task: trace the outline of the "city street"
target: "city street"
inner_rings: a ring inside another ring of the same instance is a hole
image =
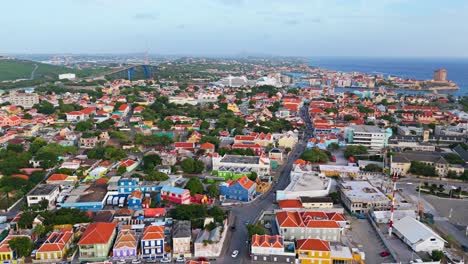
[[[236,217],[236,230],[231,233],[230,241],[226,241],[228,250],[227,251],[223,258],[216,262],[228,264],[235,263],[249,263],[250,260],[248,238],[246,223],[253,223],[257,221],[262,212],[272,207],[275,200],[275,194],[276,190],[283,190],[289,183],[289,175],[293,163],[296,159],[304,150],[311,131],[312,131],[312,125],[310,119],[307,114],[307,103],[301,110],[301,115],[306,122],[307,129],[306,136],[297,145],[292,151],[278,178],[278,182],[272,186],[270,190],[257,200],[249,204],[242,205],[231,209],[232,214]],[[239,254],[235,260],[230,256],[234,250],[238,250]]]

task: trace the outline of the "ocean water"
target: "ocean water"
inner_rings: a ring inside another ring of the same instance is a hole
[[[311,58],[310,65],[326,69],[350,72],[353,71],[371,74],[380,74],[396,76],[407,78],[412,78],[422,80],[429,80],[433,79],[433,73],[435,69],[444,68],[447,70],[447,79],[451,80],[457,84],[461,89],[449,93],[459,96],[468,96],[468,58],[459,59],[429,58],[376,58],[326,57],[318,57],[316,58]]]

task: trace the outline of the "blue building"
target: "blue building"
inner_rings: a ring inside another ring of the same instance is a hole
[[[128,208],[136,210],[138,210],[142,209],[143,194],[141,191],[137,190],[134,190],[128,197]]]
[[[160,186],[155,182],[140,182],[138,178],[126,178],[124,179],[120,179],[118,185],[118,191],[120,195],[124,195],[127,196],[137,190],[143,192],[143,193],[156,192],[160,192],[162,186]]]
[[[256,183],[250,180],[247,176],[244,176],[234,181],[228,181],[220,185],[220,193],[225,196],[225,199],[244,201],[244,202],[252,200],[254,198],[256,191]]]

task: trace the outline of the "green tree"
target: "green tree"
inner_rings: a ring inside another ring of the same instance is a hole
[[[437,176],[437,173],[434,166],[429,165],[418,161],[412,161],[410,167],[409,172],[417,175],[428,176],[434,177]]]
[[[207,192],[209,196],[213,198],[218,197],[219,193],[219,189],[217,184],[210,184],[207,188]]]
[[[431,257],[433,261],[441,261],[444,256],[444,255],[443,251],[437,250],[433,250],[431,253]]]
[[[203,193],[203,185],[199,179],[198,177],[191,177],[185,186],[186,189],[190,190],[190,193],[192,196],[196,194],[200,194]]]
[[[164,181],[169,179],[169,176],[166,174],[162,172],[156,171],[151,171],[151,172],[143,178],[147,181]]]
[[[204,168],[204,164],[203,162],[199,160],[195,160],[191,158],[186,158],[180,163],[182,170],[186,173],[199,173],[203,172]]]
[[[33,243],[28,237],[16,237],[7,242],[9,246],[14,252],[15,252],[17,257],[29,257],[33,249],[34,244]]]
[[[39,237],[39,238],[44,236],[47,232],[46,228],[43,225],[39,224],[35,226],[33,230],[33,234],[37,237]]]
[[[93,125],[91,121],[81,121],[76,124],[76,130],[81,132],[90,130],[91,129]]]
[[[143,157],[143,163],[142,168],[145,170],[151,170],[158,165],[162,164],[162,160],[159,155],[155,154],[150,154]]]
[[[347,121],[356,120],[357,118],[351,115],[345,115],[343,119],[345,121]]]
[[[248,177],[251,181],[255,181],[258,177],[257,173],[253,171],[248,176]]]
[[[47,142],[42,138],[35,138],[33,142],[31,143],[29,148],[29,152],[34,155],[35,154],[43,147],[47,145]]]
[[[339,147],[338,143],[333,142],[328,145],[328,149],[333,150],[331,151],[335,151],[339,149]]]
[[[344,155],[346,159],[350,158],[352,156],[367,154],[368,153],[368,149],[364,146],[360,145],[351,145],[347,146],[344,152]]]
[[[122,166],[119,166],[118,170],[117,171],[118,176],[119,175],[124,175],[122,174],[126,173],[127,169],[126,171],[126,167]]]
[[[29,182],[30,181],[35,184],[37,184],[44,180],[45,176],[46,175],[44,171],[35,171],[33,172],[32,172],[29,178]]]
[[[317,148],[312,148],[314,149],[307,150],[302,153],[301,158],[301,159],[315,163],[322,162],[328,162],[329,159],[327,154],[323,151]]]
[[[376,164],[368,164],[368,166],[367,164],[363,170],[369,172],[382,172],[382,167]]]
[[[257,223],[258,224],[248,224],[247,227],[248,232],[248,236],[250,239],[253,235],[257,234],[258,235],[264,235],[266,234],[266,230],[265,229],[261,224]]]
[[[37,104],[32,107],[36,109],[37,109],[38,113],[40,113],[48,115],[52,114],[55,112],[55,108],[54,107],[50,102],[44,100],[39,104]]]

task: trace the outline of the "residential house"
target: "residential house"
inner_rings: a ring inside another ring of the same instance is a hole
[[[3,261],[3,263],[12,263],[9,261],[12,261],[17,258],[16,254],[15,253],[9,246],[8,242],[13,239],[19,237],[26,237],[30,239],[30,237],[25,235],[7,235],[0,243],[0,261]]]
[[[27,195],[27,202],[28,206],[37,205],[35,204],[40,204],[42,200],[47,200],[48,202],[48,208],[49,208],[53,207],[60,193],[59,186],[55,185],[42,184],[42,185],[35,186],[37,187]]]
[[[329,242],[325,240],[312,238],[304,239],[297,240],[297,246],[296,253],[297,251],[298,261],[302,264],[313,264],[317,263],[328,264],[332,264],[331,255],[331,251]]]
[[[79,257],[78,257],[80,261],[101,261],[107,259],[110,250],[113,242],[116,235],[116,231],[117,223],[111,223],[97,222],[89,225],[88,227],[81,237],[78,243],[79,251]]]
[[[190,204],[190,191],[186,189],[184,189],[177,187],[167,186],[163,186],[161,190],[161,199],[164,200],[179,204]]]
[[[227,155],[221,156],[217,153],[214,153],[212,160],[213,166],[213,170],[221,172],[230,172],[234,173],[238,172],[246,174],[250,172],[255,172],[259,176],[264,176],[270,174],[270,159],[266,155],[256,156]]]
[[[141,253],[143,258],[148,259],[148,258],[152,259],[156,259],[163,258],[165,250],[164,245],[164,226],[147,226],[144,230],[142,235],[141,242]]]
[[[142,191],[138,190],[134,190],[128,197],[128,207],[131,209],[138,210],[142,208],[143,195]]]
[[[125,168],[127,172],[129,172],[133,170],[137,167],[139,163],[137,161],[128,159],[123,161],[119,164],[119,167],[123,167]]]
[[[133,230],[127,229],[123,229],[119,231],[116,240],[113,247],[113,259],[134,259],[137,255],[138,239],[138,235]]]
[[[251,200],[254,198],[256,191],[256,183],[250,180],[247,176],[244,176],[235,181],[231,180],[224,183],[220,184],[220,194],[225,196],[225,199],[242,201],[246,202]]]
[[[192,256],[191,249],[191,221],[176,221],[173,227],[172,234],[172,252],[173,258],[182,257],[188,258]]]
[[[295,263],[295,247],[294,242],[286,242],[282,236],[276,235],[258,235],[256,234],[252,236],[251,243],[251,261],[254,263],[288,263],[292,264]]]
[[[280,235],[284,236],[284,238],[290,240],[295,239],[316,238],[331,241],[340,241],[341,234],[343,229],[337,221],[329,219],[331,218],[325,212],[305,211],[297,212],[285,211],[280,211],[276,213],[276,222]]]
[[[54,232],[49,235],[47,239],[40,247],[37,251],[36,256],[36,260],[43,262],[61,262],[62,258],[66,256],[67,251],[73,241],[74,235],[73,231],[63,231],[59,232]]]
[[[83,112],[79,111],[71,111],[73,112],[66,113],[66,120],[69,122],[77,122],[81,121],[86,120],[85,118],[85,114]]]

